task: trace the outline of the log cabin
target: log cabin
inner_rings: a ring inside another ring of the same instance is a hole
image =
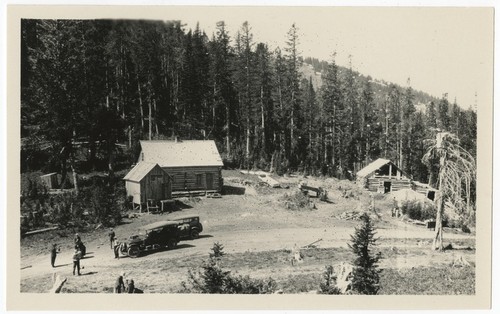
[[[360,186],[368,189],[369,191],[381,193],[387,193],[403,189],[411,189],[411,179],[406,176],[403,171],[396,166],[392,161],[385,159],[379,158],[356,173],[356,180]]]
[[[192,194],[221,192],[223,184],[222,173],[223,162],[214,141],[210,140],[153,140],[151,141],[140,141],[141,151],[138,162],[144,162],[157,163],[172,179],[172,193],[175,196],[187,193]]]

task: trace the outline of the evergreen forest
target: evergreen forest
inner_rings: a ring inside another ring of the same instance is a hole
[[[116,20],[46,20],[23,19],[21,27],[21,171],[67,172],[114,171],[120,158],[126,158],[128,166],[137,160],[139,141],[149,139],[214,140],[226,166],[231,168],[260,169],[281,174],[291,172],[349,178],[364,165],[378,158],[390,159],[415,180],[435,184],[436,172],[432,163],[423,163],[427,139],[434,139],[437,129],[457,134],[461,146],[475,157],[477,120],[474,104],[459,105],[448,98],[445,90],[439,99],[412,88],[410,82],[405,86],[375,80],[348,67],[336,65],[334,50],[331,60],[324,61],[300,54],[298,25],[292,24],[283,38],[282,47],[270,50],[268,44],[254,41],[251,25],[244,21],[236,34],[230,34],[224,21],[217,22],[214,34],[207,34],[198,27],[189,29],[180,21]],[[313,75],[319,75],[321,84],[313,83]]]

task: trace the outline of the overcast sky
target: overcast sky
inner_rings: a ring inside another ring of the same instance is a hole
[[[200,11],[194,10],[173,15],[186,22],[188,28],[194,28],[197,20],[210,37],[213,32],[217,21],[224,20],[232,38],[246,19],[251,26],[255,41],[267,42],[271,48],[278,46],[283,47],[290,27],[294,21],[299,29],[299,49],[304,57],[310,56],[329,61],[333,52],[337,52],[337,64],[346,65],[351,54],[354,69],[366,75],[407,86],[407,79],[410,78],[412,87],[439,97],[448,92],[450,102],[456,98],[460,106],[467,108],[475,103],[475,92],[478,104],[491,102],[492,95],[493,51],[493,10],[486,8],[388,8],[278,7],[244,7],[242,8],[206,8]]]

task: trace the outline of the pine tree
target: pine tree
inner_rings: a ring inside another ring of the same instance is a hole
[[[345,72],[342,87],[343,100],[345,111],[344,115],[346,119],[344,124],[343,135],[340,142],[341,150],[340,167],[343,171],[342,173],[344,178],[345,169],[353,169],[354,163],[360,160],[361,149],[360,144],[360,137],[361,137],[359,125],[361,120],[360,113],[360,109],[358,103],[359,97],[355,77],[357,74],[352,70],[351,60],[349,60],[349,68]]]
[[[321,91],[322,113],[325,138],[324,140],[325,144],[323,164],[328,165],[329,171],[329,175],[335,175],[336,173],[334,169],[338,166],[341,154],[340,138],[342,135],[341,133],[344,128],[345,124],[344,114],[345,112],[342,99],[341,83],[338,72],[338,67],[335,62],[335,53],[332,60],[332,61],[328,66],[326,73],[322,74],[323,85]]]
[[[380,252],[374,255],[373,256],[372,249],[375,244],[376,246],[375,229],[369,216],[366,213],[361,216],[361,225],[355,229],[354,235],[351,235],[351,243],[347,245],[355,255],[352,283],[352,289],[355,293],[362,294],[373,295],[377,294],[380,288],[379,282],[380,278],[380,271],[378,268],[378,263],[381,257]]]
[[[258,138],[255,150],[259,155],[260,160],[269,160],[271,153],[272,155],[271,138],[272,130],[274,126],[272,122],[273,115],[272,80],[271,55],[266,44],[259,43],[256,48],[255,55],[256,71],[255,76],[256,84],[256,88],[258,92],[258,109],[255,114],[257,118],[254,120],[259,122],[256,125],[256,135]]]
[[[299,151],[299,159],[304,161],[304,174],[310,174],[315,173],[317,169],[316,158],[317,158],[320,144],[317,138],[317,134],[319,130],[318,125],[319,116],[318,115],[318,107],[315,90],[312,83],[312,79],[310,76],[309,80],[303,79],[301,84],[302,92],[301,90],[303,108],[302,116],[304,120],[303,127],[301,131],[302,136],[301,137],[302,141],[301,146],[305,148]]]
[[[382,130],[381,125],[377,120],[377,110],[372,87],[370,80],[372,78],[367,78],[365,82],[361,93],[359,102],[360,118],[361,119],[359,128],[361,135],[361,143],[364,143],[364,147],[361,151],[360,159],[365,161],[367,163],[377,158],[380,154],[380,150],[377,144],[380,139],[380,135]]]
[[[296,155],[298,148],[298,140],[299,136],[298,131],[300,128],[300,75],[299,71],[300,61],[300,57],[298,49],[298,29],[294,22],[288,32],[285,50],[286,53],[285,58],[286,65],[285,84],[285,97],[286,101],[285,106],[286,119],[285,138],[285,155],[290,166],[293,167],[297,167],[298,159]]]
[[[233,56],[230,45],[230,38],[224,21],[219,21],[216,25],[216,33],[209,45],[210,64],[211,106],[210,120],[212,125],[211,133],[216,139],[223,140],[224,144],[224,151],[227,158],[233,157],[233,136],[237,131],[238,121],[236,121],[236,111],[234,87],[231,80],[231,71],[230,66]]]
[[[248,22],[244,22],[237,34],[236,41],[234,66],[232,72],[239,105],[238,109],[240,121],[243,127],[244,136],[242,138],[245,145],[245,164],[247,168],[251,168],[253,164],[253,156],[251,156],[255,133],[254,132],[256,120],[255,112],[257,112],[256,99],[258,99],[258,95],[255,84],[255,56],[252,50],[253,44],[253,36]]]

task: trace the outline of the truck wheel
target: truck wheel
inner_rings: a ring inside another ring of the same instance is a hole
[[[133,258],[138,257],[140,253],[140,249],[136,246],[132,246],[130,247],[129,247],[128,251],[128,255]]]
[[[192,231],[191,229],[190,235],[191,239],[198,239],[199,237],[199,231],[195,229],[193,229]]]
[[[173,249],[177,246],[177,242],[174,238],[170,238],[167,242],[167,248],[169,249]]]

